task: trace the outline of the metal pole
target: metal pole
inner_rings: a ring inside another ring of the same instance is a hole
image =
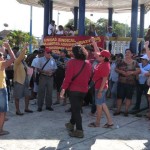
[[[32,6],[30,6],[30,40],[29,49],[29,53],[32,53]]]
[[[57,28],[59,25],[59,12],[58,10],[57,17]]]

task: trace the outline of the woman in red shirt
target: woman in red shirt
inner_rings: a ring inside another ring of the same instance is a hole
[[[110,66],[109,59],[111,54],[107,50],[103,50],[99,53],[96,53],[96,58],[99,62],[99,63],[94,69],[94,74],[92,80],[95,84],[95,101],[97,108],[97,113],[96,122],[93,122],[88,125],[90,127],[98,127],[100,126],[100,122],[102,114],[102,110],[103,110],[107,118],[107,123],[102,127],[108,128],[112,126],[113,126],[112,118],[111,117],[108,108],[106,104],[106,93],[108,86],[108,78],[110,71]]]
[[[86,59],[85,50],[83,47],[77,45],[72,48],[73,56],[74,54],[74,59],[71,59],[67,64],[65,78],[62,85],[62,89],[60,95],[61,98],[63,98],[66,90],[69,90],[69,98],[71,106],[71,117],[70,122],[65,125],[68,130],[73,131],[68,134],[72,137],[83,138],[84,136],[82,126],[82,120],[80,112],[81,112],[81,105],[88,90],[88,83],[90,79],[91,75],[92,69],[90,62],[84,60]],[[76,130],[74,130],[74,125],[76,125]],[[76,76],[76,77],[73,81],[72,79]],[[79,74],[78,75],[78,76],[75,75]]]

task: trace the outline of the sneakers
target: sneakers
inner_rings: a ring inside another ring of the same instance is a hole
[[[65,126],[67,130],[72,131],[74,130],[74,125],[70,123],[66,123]]]
[[[84,136],[83,131],[81,130],[76,130],[74,131],[69,133],[69,136],[79,138],[83,138]]]

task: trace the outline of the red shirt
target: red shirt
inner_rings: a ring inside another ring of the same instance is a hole
[[[110,63],[108,62],[105,62],[97,64],[95,68],[94,67],[94,72],[93,79],[92,79],[95,83],[96,81],[95,88],[96,89],[100,89],[100,88],[102,81],[103,76],[104,77],[108,77],[110,72]],[[104,89],[107,89],[108,87],[108,79],[105,84]]]
[[[90,79],[91,75],[92,69],[91,65],[89,61],[85,61],[86,63],[82,71],[73,82],[72,79],[72,78],[80,71],[82,66],[84,62],[83,60],[71,59],[73,60],[70,60],[67,64],[66,72],[64,82],[63,80],[62,88],[66,90],[69,86],[69,90],[72,91],[77,91],[85,93],[88,91],[88,83]]]

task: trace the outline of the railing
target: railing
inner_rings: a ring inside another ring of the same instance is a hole
[[[111,37],[108,39],[106,39],[106,49],[109,50],[109,45],[111,41],[111,53],[113,54],[122,53],[123,55],[125,54],[125,50],[130,47],[130,43],[132,39],[131,37]],[[137,49],[138,51],[139,44],[140,42],[144,41],[143,38],[137,38]]]

